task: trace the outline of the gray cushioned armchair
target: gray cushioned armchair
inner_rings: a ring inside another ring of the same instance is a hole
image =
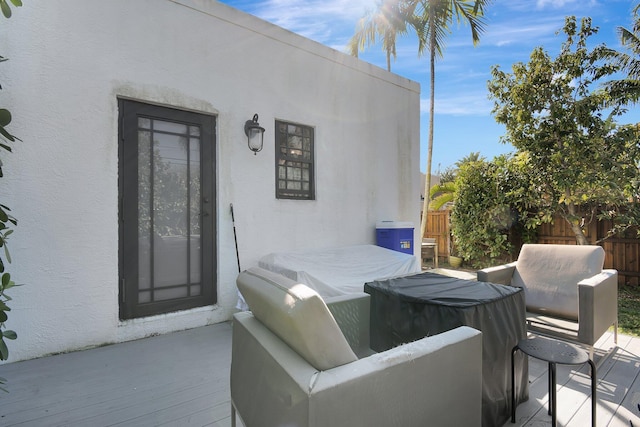
[[[334,298],[325,302],[310,288],[275,273],[258,268],[253,268],[241,273],[237,280],[238,287],[253,312],[235,313],[233,321],[231,384],[232,426],[236,424],[236,412],[246,427],[293,426],[299,427],[382,426],[466,426],[481,425],[481,332],[468,327],[462,327],[376,354],[369,349],[369,296],[365,293]]]
[[[593,346],[610,326],[614,325],[614,339],[617,344],[617,293],[618,287],[616,270],[603,269],[605,253],[601,246],[584,245],[524,244],[517,261],[509,264],[485,269],[477,271],[477,280],[520,287],[524,288],[527,313],[527,321],[530,330],[578,342],[589,347],[591,360],[593,357]]]

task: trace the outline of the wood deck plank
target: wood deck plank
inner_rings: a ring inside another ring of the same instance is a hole
[[[640,339],[627,336],[620,335],[618,340],[621,347],[601,364],[598,369],[598,406],[597,410],[598,418],[598,426],[610,423],[621,401],[628,393],[625,384],[633,381],[638,371],[625,372],[625,365],[616,354],[624,350],[636,360],[640,360],[640,347]],[[591,408],[589,366],[585,364],[579,367],[557,365],[557,399],[558,409],[557,413],[558,425],[582,427],[591,424]],[[517,424],[506,423],[504,427],[515,425],[529,427],[544,425],[549,425],[551,418],[548,414],[548,384],[547,363],[530,357],[529,362],[530,398],[528,402],[521,403],[517,408]],[[608,332],[597,344],[596,357],[602,357],[608,349],[614,345],[612,332]],[[617,427],[622,425],[614,423],[610,425]],[[612,386],[608,381],[618,382]],[[640,384],[635,384],[636,389],[640,388]],[[625,427],[629,426],[627,419]],[[619,390],[623,390],[621,396]]]
[[[116,423],[118,419],[153,418],[155,413],[174,402],[188,402],[201,396],[210,396],[210,403],[200,402],[205,407],[213,407],[216,401],[228,401],[231,330],[230,324],[225,323],[100,348],[0,366],[0,371],[9,381],[8,386],[11,392],[5,396],[0,396],[0,424],[12,425],[27,422],[31,425],[108,425]],[[231,410],[227,409],[218,419],[228,417]],[[85,424],[86,419],[95,419],[97,423]]]
[[[9,380],[10,393],[0,395],[0,425],[59,426],[194,426],[227,427],[231,426],[230,413],[229,380],[231,349],[231,324],[225,323],[206,327],[68,354],[58,355],[30,361],[0,365],[0,374]],[[618,350],[598,368],[598,426],[628,427],[631,420],[640,427],[637,406],[640,401],[640,339],[621,335]],[[590,424],[590,395],[588,365],[578,368],[558,365],[558,425],[581,426]],[[547,415],[547,363],[529,358],[530,399],[517,407],[518,423],[507,422],[504,426],[532,426],[549,425],[551,417]],[[613,342],[610,334],[599,343],[599,348],[608,348]]]

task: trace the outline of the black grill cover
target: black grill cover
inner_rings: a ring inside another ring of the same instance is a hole
[[[511,415],[511,351],[519,340],[526,337],[526,321],[524,292],[519,288],[461,279],[428,272],[414,275],[365,283],[365,292],[371,295],[371,347],[377,351],[383,351],[401,344],[444,332],[463,325],[469,326],[482,331],[483,347],[483,384],[482,425],[486,427],[503,425]],[[517,402],[528,400],[528,359],[520,352],[516,353],[516,378]],[[425,386],[438,387],[437,383]]]

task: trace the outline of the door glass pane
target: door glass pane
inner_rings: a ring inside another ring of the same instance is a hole
[[[172,133],[185,134],[187,133],[187,126],[183,124],[160,120],[153,120],[153,127],[155,131],[170,132]]]
[[[153,247],[154,255],[154,283],[157,287],[188,283],[188,208],[189,204],[188,195],[188,184],[187,139],[181,136],[158,133],[154,133],[153,187],[154,239]]]
[[[151,119],[153,131],[138,131],[139,233],[139,293],[138,297],[140,303],[188,297],[191,291],[201,292],[190,285],[201,281],[201,214],[200,142],[197,127]],[[173,133],[166,133],[157,129]]]
[[[201,199],[201,190],[200,173],[201,169],[200,160],[200,139],[192,136],[189,141],[189,174],[190,210],[189,215],[190,225],[190,283],[199,283],[201,279],[201,219],[202,221],[201,212],[204,212],[210,216],[211,201],[206,201]],[[199,130],[197,132],[192,129],[199,129],[191,126],[191,135],[199,134]]]
[[[154,291],[154,300],[157,301],[167,300],[187,297],[187,287],[178,287],[176,288],[162,289]]]
[[[190,289],[190,295],[193,296],[197,296],[201,294],[201,285],[192,285]]]
[[[138,294],[138,303],[143,304],[141,303],[146,303],[151,302],[151,292],[149,291],[140,291]]]
[[[146,129],[150,129],[151,127],[151,119],[147,118],[140,117],[139,119],[138,117],[138,127],[141,128]]]
[[[139,185],[138,198],[138,255],[139,259],[138,278],[138,285],[139,289],[149,289],[151,285],[150,268],[151,270],[151,213],[150,209],[151,203],[151,196],[150,192],[151,184],[150,178],[151,140],[151,133],[147,131],[138,131],[138,181]]]

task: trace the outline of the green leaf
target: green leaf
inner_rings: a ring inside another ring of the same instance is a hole
[[[11,2],[14,6],[18,7],[22,6],[22,1],[20,0],[11,0]]]
[[[5,330],[7,331],[3,331],[2,335],[6,338],[12,340],[18,339],[17,338],[17,334],[15,331],[11,330]]]
[[[4,246],[5,256],[7,260],[7,262],[11,263],[11,259],[9,251],[7,245],[5,244]]]
[[[10,282],[10,273],[3,273],[1,277],[1,282],[4,289]]]
[[[3,14],[6,18],[10,18],[11,16],[11,10],[9,6],[6,2],[5,0],[0,0],[0,9],[1,9]]]
[[[5,130],[3,126],[0,126],[0,135],[1,135],[10,141],[13,142],[17,139],[16,138]]]
[[[7,346],[3,338],[3,337],[0,336],[0,360],[7,360],[9,356],[9,351]]]
[[[6,109],[2,108],[1,110],[0,108],[0,126],[4,127],[10,124],[12,117],[10,111]]]
[[[0,311],[0,324],[5,322],[8,320],[8,316],[5,311]]]

